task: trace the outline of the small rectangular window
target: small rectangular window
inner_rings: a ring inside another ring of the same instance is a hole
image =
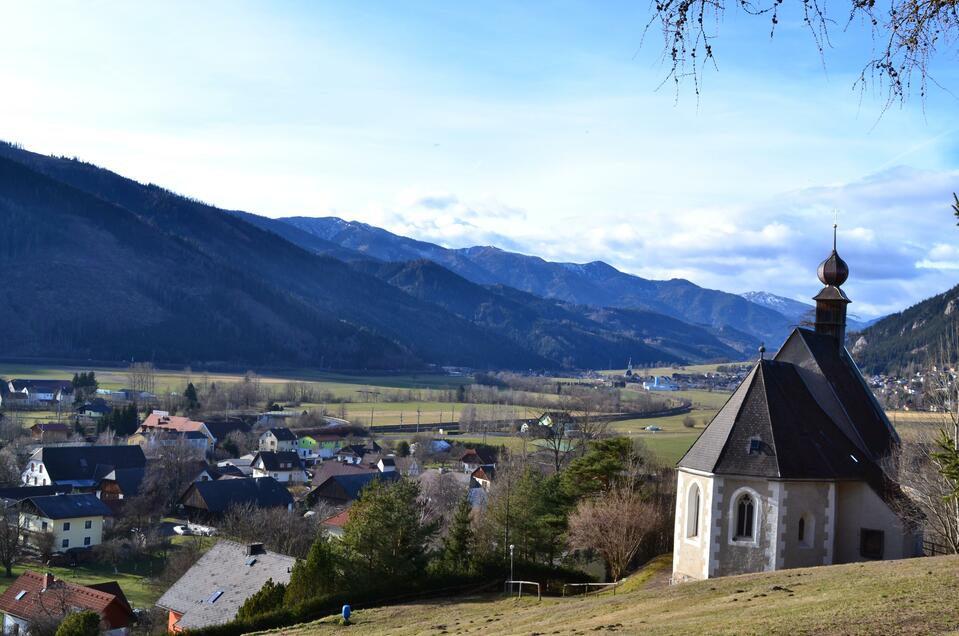
[[[86,520],[85,523],[85,529],[91,529],[92,527],[92,520]]]
[[[84,540],[84,545],[87,546],[91,545],[91,537],[85,537]]]
[[[48,529],[48,525],[46,521],[42,521],[44,522],[41,522],[41,528],[44,532],[45,531]]]
[[[68,548],[69,546],[69,539],[63,539],[62,542],[62,547],[64,548]]]
[[[63,530],[65,531],[69,531],[71,527],[71,523],[69,522],[64,522],[63,525]]]
[[[884,551],[884,532],[880,530],[868,529],[864,528],[860,530],[860,554],[863,558],[872,559],[882,559]]]

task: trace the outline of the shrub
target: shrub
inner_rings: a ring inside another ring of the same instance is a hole
[[[56,636],[98,636],[100,632],[100,615],[89,610],[71,614],[62,621],[56,631]]]

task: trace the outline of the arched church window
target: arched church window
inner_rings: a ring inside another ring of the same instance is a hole
[[[701,493],[699,485],[694,483],[688,491],[687,502],[687,530],[686,534],[687,538],[693,538],[699,536],[699,521],[700,511]]]
[[[748,494],[742,494],[737,501],[736,510],[736,528],[735,539],[754,539],[754,524],[755,504],[752,496]]]
[[[805,543],[805,517],[800,517],[798,524],[798,539],[800,543]]]

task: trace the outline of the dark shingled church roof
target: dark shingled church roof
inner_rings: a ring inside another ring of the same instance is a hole
[[[714,473],[790,479],[861,479],[873,482],[877,480],[878,463],[899,442],[898,437],[869,390],[851,359],[832,337],[797,328],[790,336],[774,360],[761,360],[734,393],[679,463],[679,467]]]

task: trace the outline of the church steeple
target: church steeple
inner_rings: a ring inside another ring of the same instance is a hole
[[[833,249],[829,257],[820,264],[818,270],[818,277],[825,286],[814,298],[816,302],[816,311],[815,332],[831,335],[837,339],[838,346],[844,346],[845,336],[847,306],[851,301],[839,287],[847,280],[849,273],[848,266],[838,254],[836,247],[837,224],[834,224]]]

